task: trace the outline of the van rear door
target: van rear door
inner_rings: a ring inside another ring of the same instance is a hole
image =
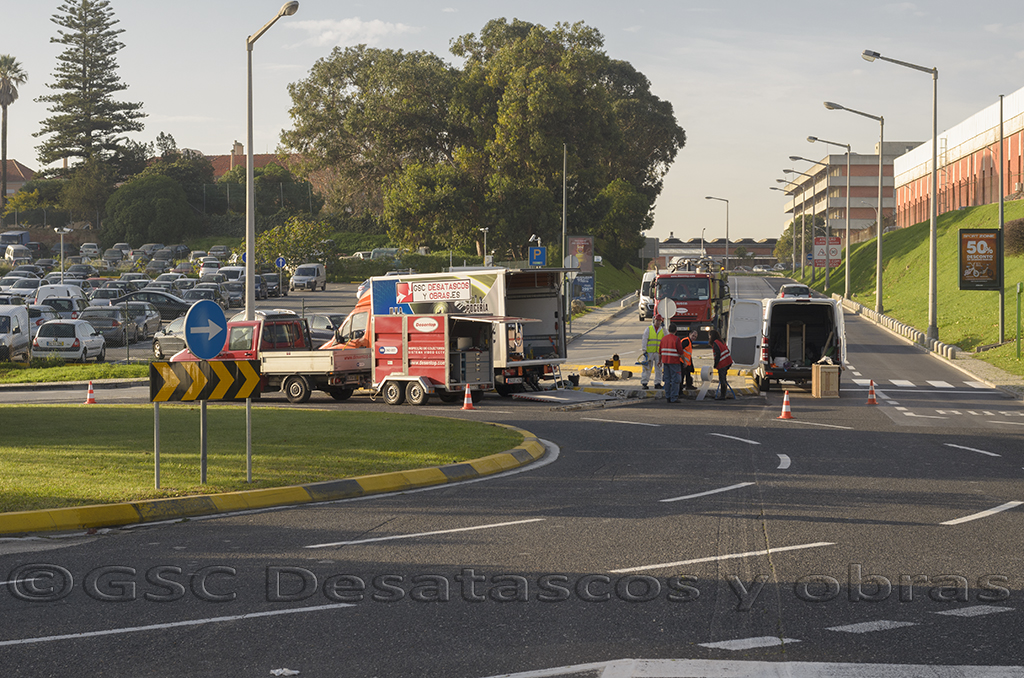
[[[761,300],[740,299],[732,301],[729,316],[727,341],[735,369],[755,369],[760,363],[763,326],[763,309]]]

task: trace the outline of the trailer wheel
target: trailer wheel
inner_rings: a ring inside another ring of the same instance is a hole
[[[483,396],[483,391],[479,390],[471,390],[471,401],[475,404],[479,402]]]
[[[410,405],[418,406],[426,404],[429,398],[429,394],[419,381],[410,381],[407,385],[405,391],[406,400]]]
[[[335,388],[328,390],[329,395],[336,401],[344,401],[349,399],[353,395],[354,389],[348,388]]]
[[[291,376],[285,381],[283,390],[289,402],[294,403],[304,403],[308,401],[311,393],[310,389],[305,379],[300,376]]]
[[[458,401],[459,395],[445,389],[438,389],[436,392],[440,400],[445,403],[454,403]]]
[[[495,383],[494,387],[496,392],[502,397],[510,397],[513,391],[513,387],[510,385],[502,383]]]
[[[385,402],[389,405],[401,405],[405,399],[405,392],[400,383],[388,380],[383,387],[383,397]]]

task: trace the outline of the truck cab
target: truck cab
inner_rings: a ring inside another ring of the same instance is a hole
[[[285,310],[275,310],[270,312],[256,311],[256,320],[248,321],[244,320],[244,313],[236,315],[228,323],[224,348],[213,360],[257,360],[261,353],[271,351],[306,351],[312,348],[307,321],[294,312]],[[199,360],[186,348],[171,358],[172,362]]]
[[[710,330],[717,330],[724,335],[726,330],[730,305],[729,288],[725,274],[716,270],[712,264],[698,264],[685,268],[681,266],[658,274],[652,286],[655,303],[660,310],[663,300],[670,299],[672,312],[667,314],[666,322],[676,324],[678,336],[685,336],[695,329],[698,333],[697,343],[708,343]]]

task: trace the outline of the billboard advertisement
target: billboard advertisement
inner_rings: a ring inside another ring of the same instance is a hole
[[[959,262],[958,277],[960,290],[985,290],[996,291],[1001,289],[1003,280],[1002,261],[1002,241],[1000,229],[960,229],[959,234]]]

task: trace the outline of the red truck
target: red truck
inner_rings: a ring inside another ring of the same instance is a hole
[[[708,343],[710,330],[717,330],[724,337],[727,331],[730,300],[727,274],[723,272],[712,261],[703,260],[696,262],[673,262],[668,271],[657,274],[652,287],[655,302],[660,309],[662,299],[672,299],[676,311],[666,320],[666,324],[674,323],[680,336],[686,335],[692,330],[698,330],[697,343]]]

